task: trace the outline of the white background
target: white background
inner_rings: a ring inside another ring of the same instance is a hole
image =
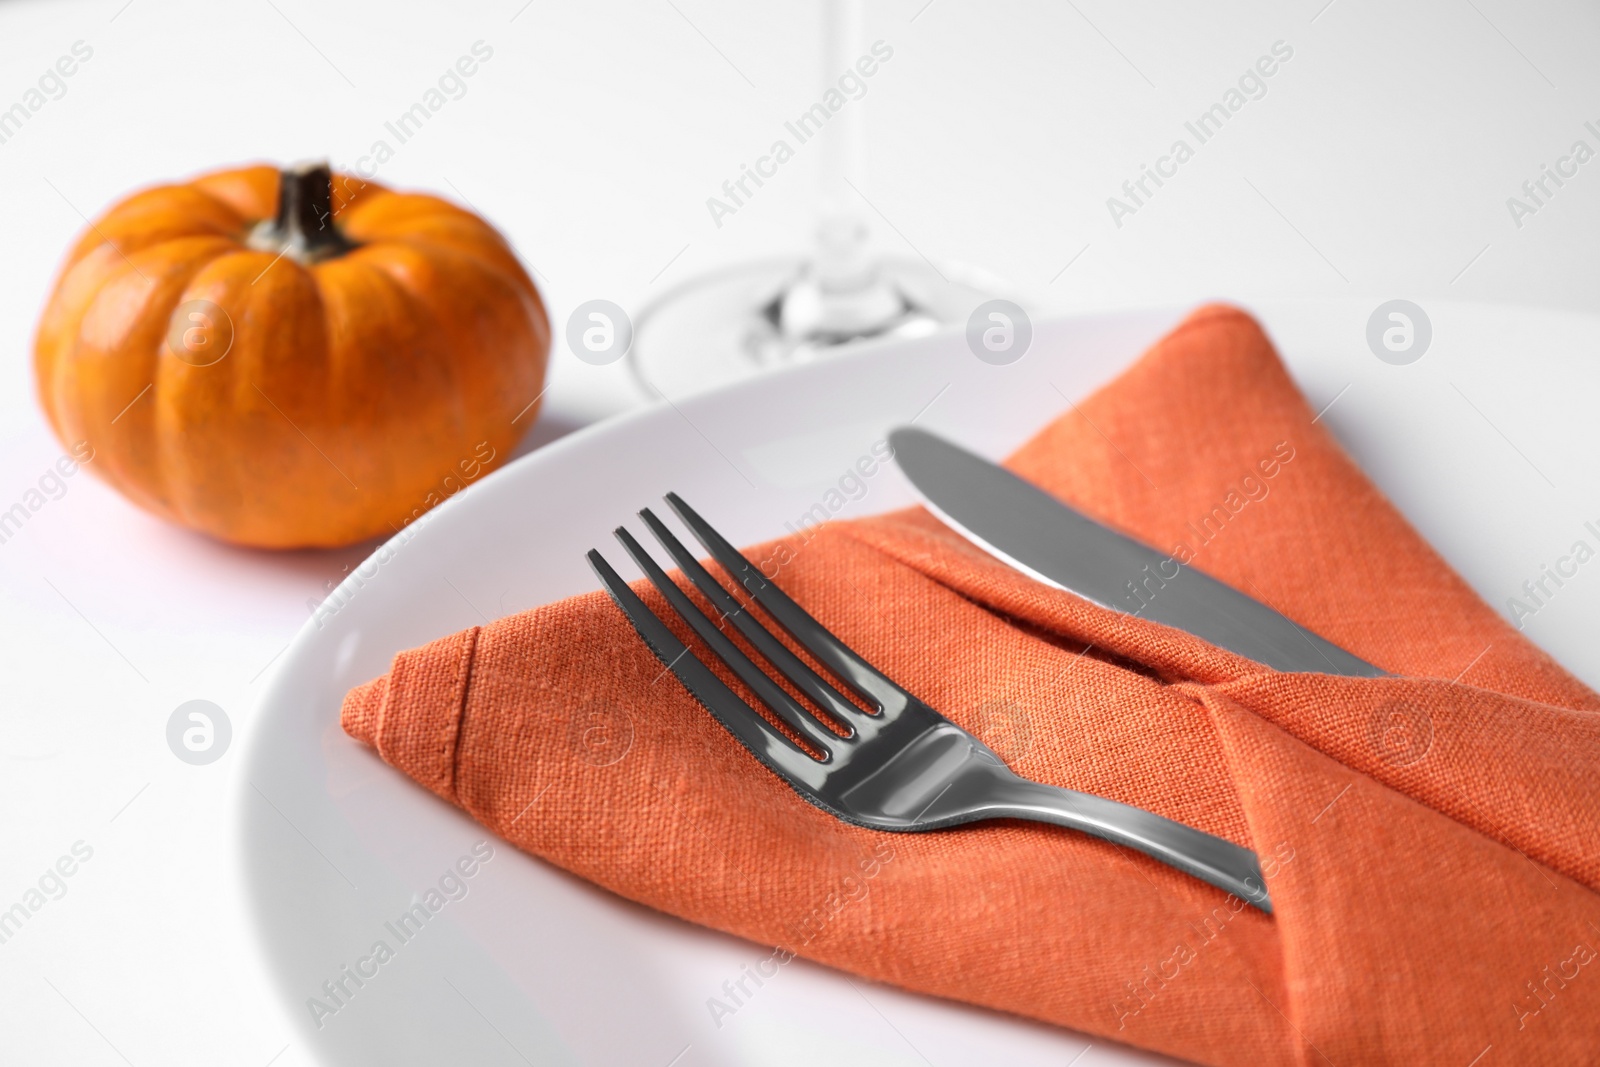
[[[1505,201],[1581,137],[1599,149],[1600,75],[1592,61],[1600,14],[1585,6],[1454,0],[1398,5],[1359,0],[1217,5],[900,1],[869,6],[866,37],[894,47],[862,103],[868,152],[852,179],[884,250],[986,267],[1040,311],[1292,295],[1474,299],[1599,312],[1600,161],[1591,162],[1518,228]],[[16,501],[61,454],[33,399],[31,334],[61,254],[89,218],[135,187],[230,163],[326,157],[347,168],[477,40],[494,56],[376,178],[467,202],[506,230],[545,290],[558,333],[573,306],[601,297],[631,309],[705,269],[803,248],[814,216],[816,159],[803,152],[719,229],[704,203],[818,97],[818,21],[814,5],[651,0],[628,3],[343,4],[258,0],[229,4],[107,0],[0,5],[0,110],[11,105],[79,39],[94,55],[0,150],[0,507]],[[307,1064],[256,961],[228,852],[231,753],[209,768],[183,765],[166,749],[165,722],[178,703],[201,697],[224,706],[242,734],[273,662],[321,595],[370,549],[264,555],[220,546],[143,514],[85,474],[1,547],[0,907],[7,907],[80,838],[95,855],[0,953],[0,1057],[9,1062]],[[1267,87],[1120,229],[1105,204],[1280,39],[1294,49]],[[539,441],[636,403],[623,365],[588,366],[557,345]],[[1476,398],[1509,441],[1539,441],[1539,394],[1560,395],[1563,382],[1515,380],[1522,404]],[[1571,628],[1577,597],[1529,622],[1536,641]],[[1541,465],[1590,471],[1592,456],[1538,455]],[[1519,573],[1537,574],[1537,544]]]

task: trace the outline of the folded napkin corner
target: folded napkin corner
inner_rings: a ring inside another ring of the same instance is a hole
[[[367,745],[376,747],[376,738],[381,711],[388,686],[388,676],[381,676],[352,688],[345,696],[340,713],[341,727],[350,737]]]
[[[351,737],[373,746],[384,760],[446,800],[455,803],[455,761],[457,742],[479,628],[474,627],[396,655],[389,674],[357,686],[347,693],[341,711],[341,726]],[[401,714],[385,715],[387,708],[399,709]]]

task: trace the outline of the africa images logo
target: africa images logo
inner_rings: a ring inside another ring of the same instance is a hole
[[[1368,739],[1371,750],[1384,762],[1395,767],[1409,766],[1421,760],[1431,748],[1434,738],[1434,728],[1430,713],[1423,707],[1394,699],[1374,709],[1368,720]]]

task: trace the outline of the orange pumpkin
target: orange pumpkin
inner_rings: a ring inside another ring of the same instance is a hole
[[[227,541],[271,548],[342,545],[395,531],[469,479],[503,460],[537,415],[551,335],[541,296],[504,239],[478,216],[432,196],[395,192],[321,166],[287,172],[256,165],[139,192],[108,210],[71,249],[37,331],[35,363],[41,402],[61,442],[93,448],[92,469],[149,510]]]

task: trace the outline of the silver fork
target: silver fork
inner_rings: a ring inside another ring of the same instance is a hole
[[[717,562],[796,643],[874,710],[864,711],[781,642],[717,581],[648,508],[639,513],[646,526],[719,617],[714,623],[622,526],[614,535],[678,615],[742,683],[806,743],[798,744],[750,706],[685,646],[595,549],[586,556],[601,582],[648,647],[706,709],[758,759],[808,801],[847,823],[885,831],[919,832],[990,819],[1021,819],[1064,826],[1129,847],[1237,896],[1269,914],[1272,909],[1256,854],[1231,842],[1130,805],[1021,778],[988,747],[874,668],[796,604],[675,494],[668,493],[667,503]],[[728,620],[777,673],[828,718],[825,722],[747,656],[723,630],[721,620]]]

